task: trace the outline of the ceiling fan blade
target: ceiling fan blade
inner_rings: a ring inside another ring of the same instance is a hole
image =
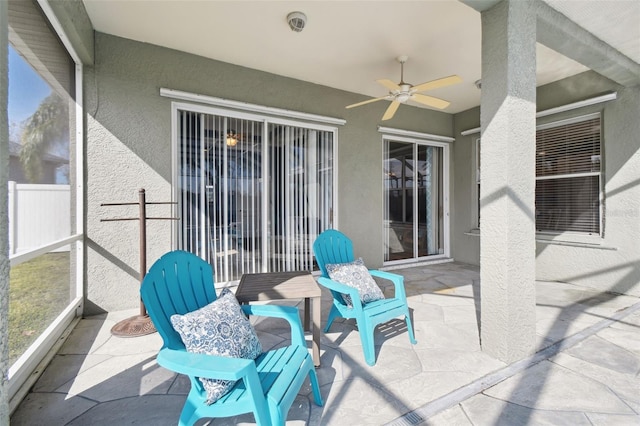
[[[420,92],[448,86],[462,82],[462,79],[456,75],[451,75],[453,76],[446,77],[439,79],[423,83],[412,87],[411,91]]]
[[[392,101],[382,118],[382,121],[391,119],[393,117],[400,105],[400,102],[396,101]]]
[[[350,105],[346,106],[347,109],[364,105],[370,103],[375,102],[381,100],[387,99],[387,96],[383,97],[382,97],[370,99],[365,101]]]
[[[412,95],[410,99],[428,106],[433,107],[440,109],[443,109],[450,105],[450,102],[445,100],[430,96],[416,93]]]
[[[380,79],[375,81],[384,86],[391,91],[400,90],[401,90],[401,87],[396,83],[390,80],[386,79]]]

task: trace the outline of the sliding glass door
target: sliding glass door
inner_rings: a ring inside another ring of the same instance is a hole
[[[320,128],[251,116],[232,117],[219,114],[178,110],[178,174],[177,181],[180,215],[178,247],[197,254],[211,263],[214,267],[216,282],[236,281],[244,273],[313,269],[312,243],[319,232],[332,226],[333,196],[333,148],[335,133],[333,129]]]
[[[448,187],[446,179],[447,173],[448,145],[393,138],[384,140],[383,182],[385,194],[384,226],[385,236],[385,249],[384,258],[385,262],[405,261],[428,257],[448,255]]]

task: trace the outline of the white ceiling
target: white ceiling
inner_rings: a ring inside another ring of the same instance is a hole
[[[128,1],[84,0],[86,9],[96,31],[179,50],[239,65],[373,97],[385,96],[388,90],[374,81],[383,78],[400,81],[400,67],[395,58],[400,55],[408,55],[409,59],[405,66],[404,81],[416,84],[454,74],[464,79],[461,84],[431,91],[427,93],[453,102],[445,111],[455,114],[480,104],[480,92],[473,83],[481,77],[481,25],[479,12],[456,0],[386,1],[290,1],[146,0]],[[640,0],[544,0],[550,5],[640,64]],[[538,86],[584,71],[585,67],[543,46],[538,44]],[[297,33],[290,30],[286,20],[287,13],[300,10],[308,16],[307,24],[302,32]]]

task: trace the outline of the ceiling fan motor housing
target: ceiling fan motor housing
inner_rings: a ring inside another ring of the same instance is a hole
[[[394,91],[393,93],[395,100],[401,103],[405,103],[406,102],[410,99],[412,94],[411,91],[411,85],[406,83],[400,85],[400,90],[398,91]]]

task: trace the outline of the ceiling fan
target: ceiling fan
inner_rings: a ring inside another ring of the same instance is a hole
[[[382,100],[389,100],[391,103],[383,115],[382,120],[388,120],[392,118],[401,104],[405,103],[410,100],[416,102],[435,108],[443,109],[450,105],[448,101],[419,93],[459,83],[463,80],[459,76],[455,75],[450,76],[413,86],[403,80],[404,63],[408,60],[408,56],[400,56],[396,59],[401,65],[401,78],[399,84],[385,78],[376,81],[389,89],[389,94],[385,96],[368,100],[347,106],[346,108],[352,108]]]

